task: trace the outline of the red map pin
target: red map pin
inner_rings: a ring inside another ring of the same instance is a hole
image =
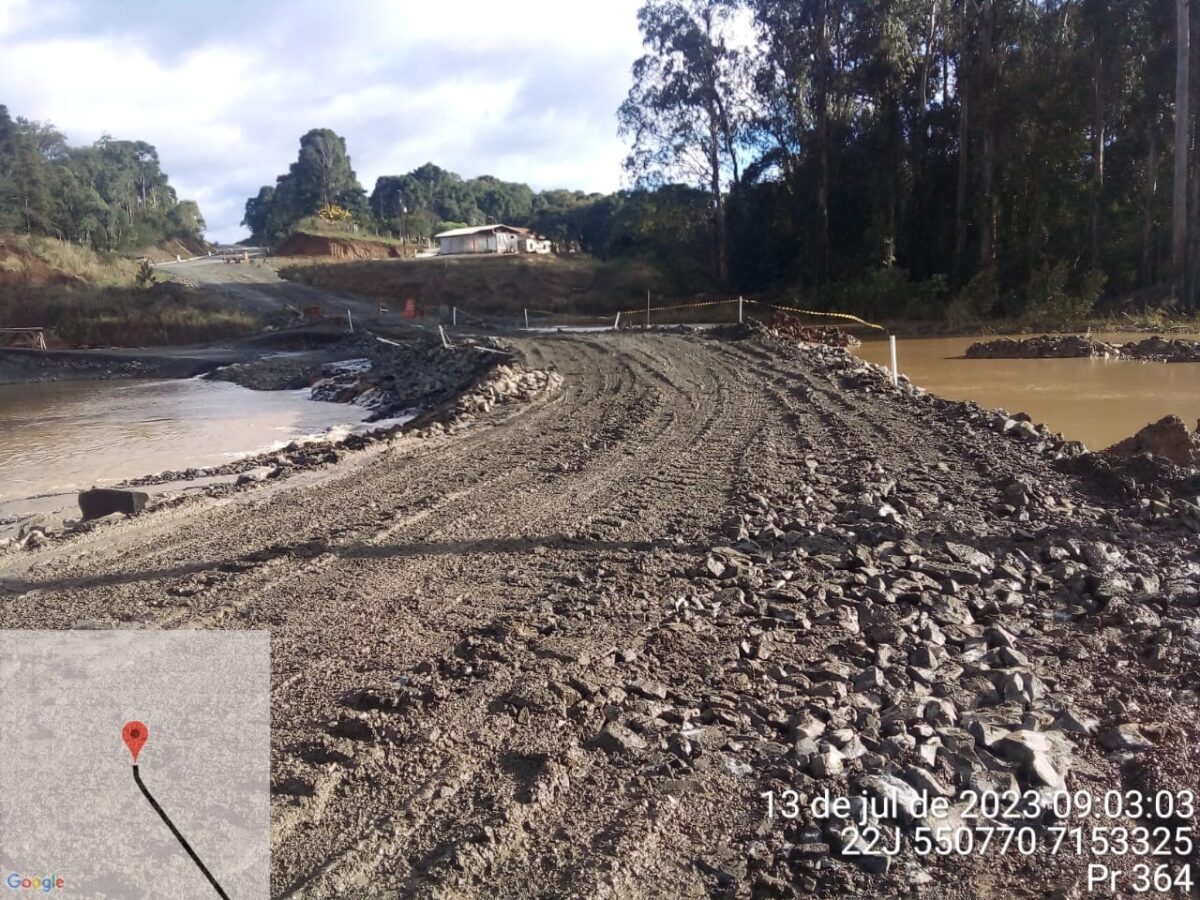
[[[123,740],[131,753],[134,765],[136,765],[138,756],[148,737],[148,727],[140,721],[130,721],[125,724],[122,733]]]

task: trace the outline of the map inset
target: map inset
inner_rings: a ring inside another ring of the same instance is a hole
[[[237,899],[269,897],[270,785],[269,637],[267,632],[165,631],[120,631],[0,631],[0,819],[0,886],[17,889],[13,896],[40,895],[106,898],[218,898],[221,891]]]

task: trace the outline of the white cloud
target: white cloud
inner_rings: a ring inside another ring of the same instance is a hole
[[[624,146],[616,137],[615,112],[628,87],[630,66],[641,50],[635,15],[640,0],[613,0],[600,4],[539,0],[503,5],[490,0],[463,0],[446,7],[408,0],[366,0],[337,7],[315,0],[245,4],[232,0],[195,4],[162,4],[155,0],[111,2],[0,0],[0,83],[11,114],[52,121],[75,143],[89,143],[104,133],[152,142],[181,196],[196,198],[216,239],[236,239],[244,201],[294,161],[300,136],[312,127],[331,127],[346,138],[359,178],[369,191],[378,175],[403,173],[429,160],[468,177],[485,173],[544,187],[614,190],[620,183]]]

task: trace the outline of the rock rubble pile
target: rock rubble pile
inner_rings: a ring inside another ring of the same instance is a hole
[[[1085,358],[1117,358],[1150,362],[1200,362],[1200,341],[1173,339],[1154,336],[1138,342],[1123,344],[1107,342],[1087,336],[1069,335],[1056,335],[1017,340],[1007,338],[973,344],[966,350],[965,357],[977,359]]]

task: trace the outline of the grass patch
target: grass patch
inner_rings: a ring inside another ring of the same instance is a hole
[[[0,235],[0,272],[32,285],[78,282],[94,285],[119,287],[133,285],[139,265],[135,261],[113,254],[99,253],[87,247],[42,236],[16,235]]]
[[[0,327],[45,327],[48,345],[61,347],[101,346],[138,347],[199,344],[256,333],[264,326],[261,319],[229,304],[224,298],[173,283],[163,283],[146,290],[118,287],[86,288],[54,288],[20,287],[0,292]]]
[[[647,290],[651,291],[653,305],[662,305],[679,299],[669,292],[670,280],[656,267],[645,261],[625,259],[605,263],[586,256],[515,255],[440,257],[410,260],[373,260],[284,265],[278,271],[283,278],[326,290],[356,294],[388,304],[390,308],[400,309],[409,297],[426,310],[452,306],[478,315],[520,317],[525,308],[563,314],[606,317],[631,307],[644,308]]]
[[[361,227],[356,230],[352,224],[339,224],[329,222],[317,216],[311,216],[299,220],[292,228],[293,233],[303,233],[325,237],[376,242],[408,247],[412,245],[385,233],[380,233]]]

